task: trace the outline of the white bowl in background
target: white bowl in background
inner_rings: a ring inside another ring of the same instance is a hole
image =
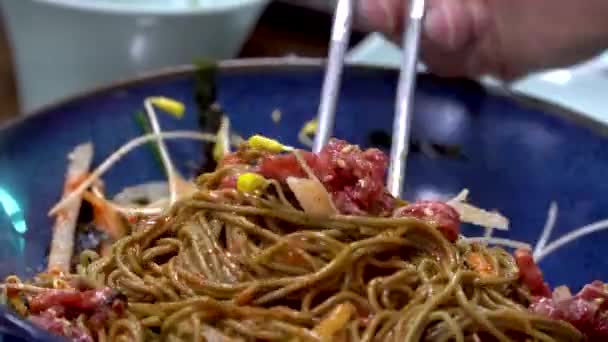
[[[22,112],[27,113],[50,102],[102,84],[134,76],[140,73],[168,66],[193,62],[197,58],[225,59],[235,57],[252,30],[268,0],[0,0],[12,48]]]

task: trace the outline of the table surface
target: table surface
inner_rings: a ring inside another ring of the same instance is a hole
[[[331,26],[331,16],[318,12],[294,7],[290,5],[278,3],[272,3],[265,11],[255,29],[243,48],[239,56],[244,58],[251,57],[274,57],[292,54],[309,57],[321,57],[326,56]],[[18,114],[18,98],[14,80],[14,71],[7,39],[0,15],[0,123]],[[354,33],[351,42],[352,46],[362,39],[362,34]],[[316,25],[310,25],[313,21]]]

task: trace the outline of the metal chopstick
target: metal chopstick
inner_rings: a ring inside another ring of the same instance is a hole
[[[425,10],[425,0],[411,0],[403,20],[405,29],[402,40],[403,50],[397,94],[395,115],[394,119],[389,171],[387,179],[387,187],[390,193],[397,197],[401,195],[406,169],[406,163],[409,147],[410,129],[413,106],[414,89],[416,82],[417,66],[423,19]],[[314,152],[319,152],[328,141],[332,134],[335,121],[335,114],[346,50],[348,46],[354,13],[353,0],[339,0],[335,11],[330,48],[322,91],[318,115],[318,126],[313,147]]]
[[[353,0],[338,0],[334,16],[329,53],[318,113],[318,126],[313,145],[313,151],[318,152],[327,144],[333,132],[335,120],[335,113],[339,92],[346,51],[348,48],[354,14],[354,7]]]
[[[393,126],[391,153],[390,154],[390,163],[387,180],[387,187],[389,192],[396,197],[400,196],[403,189],[406,170],[406,164],[409,147],[411,120],[413,109],[413,100],[417,74],[416,69],[419,54],[419,50],[423,19],[425,10],[425,0],[411,0],[404,21],[405,32],[404,33],[402,43],[403,48],[396,102],[396,109]]]

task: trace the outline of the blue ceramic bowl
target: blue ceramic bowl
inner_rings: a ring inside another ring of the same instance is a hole
[[[550,203],[555,200],[560,209],[550,242],[577,228],[608,217],[608,167],[607,128],[581,115],[512,95],[499,94],[468,81],[448,81],[421,74],[416,93],[413,138],[427,147],[434,145],[459,146],[459,155],[435,148],[433,153],[414,151],[409,157],[405,198],[451,197],[465,187],[470,189],[472,202],[486,208],[497,209],[511,219],[511,230],[494,234],[535,244],[544,225]],[[143,98],[154,95],[163,95],[179,99],[187,105],[187,114],[181,121],[168,116],[161,118],[163,129],[196,129],[193,68],[183,67],[100,89],[49,107],[28,118],[11,123],[0,130],[0,199],[5,209],[0,214],[0,274],[30,275],[42,269],[50,240],[52,222],[45,214],[62,192],[67,153],[80,142],[91,141],[95,144],[95,163],[99,162],[123,143],[141,133],[133,114],[142,109]],[[235,130],[243,136],[260,133],[297,146],[297,131],[316,114],[323,71],[318,60],[258,60],[223,63],[219,79],[219,97],[224,108],[230,115]],[[350,66],[346,69],[337,116],[336,136],[364,146],[386,144],[384,132],[390,134],[397,75],[395,71]],[[580,239],[557,250],[542,261],[541,265],[551,285],[568,284],[576,288],[594,279],[607,279],[608,265],[603,249],[608,243],[608,233],[599,232]],[[163,178],[163,174],[149,149],[140,148],[123,160],[103,178],[111,195],[126,186]],[[169,142],[171,153],[185,174],[192,175],[196,164],[201,162],[199,143]],[[281,109],[283,119],[276,124],[271,118],[271,111]],[[467,227],[464,233],[470,236],[482,236],[483,230]]]

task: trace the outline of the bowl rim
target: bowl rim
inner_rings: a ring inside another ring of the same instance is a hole
[[[168,67],[149,72],[143,73],[137,76],[115,81],[104,85],[85,90],[75,94],[40,107],[24,115],[20,115],[3,123],[0,123],[0,134],[6,132],[30,119],[40,116],[47,115],[54,110],[99,94],[115,90],[119,90],[143,83],[191,75],[196,69],[195,65],[188,64]],[[467,83],[480,88],[491,95],[508,98],[524,106],[542,111],[550,115],[554,115],[570,121],[574,124],[589,129],[597,134],[608,137],[608,124],[582,113],[571,110],[557,104],[551,103],[510,89],[501,85],[483,85],[479,82],[467,79],[449,78],[443,78],[422,72],[417,76],[439,80],[444,83],[461,84]],[[232,59],[219,61],[218,65],[222,73],[241,73],[246,72],[304,70],[322,69],[325,65],[325,58],[290,57],[283,57]],[[362,72],[386,74],[395,74],[399,70],[389,67],[351,63],[347,63],[347,68]]]
[[[269,0],[242,0],[241,3],[234,3],[214,5],[210,7],[202,7],[198,6],[188,7],[163,8],[159,7],[147,7],[139,5],[119,3],[78,0],[19,0],[22,1],[28,1],[35,2],[50,6],[61,7],[67,9],[91,12],[99,12],[117,15],[145,15],[168,16],[196,16],[206,14],[217,14],[237,10],[244,6],[263,5],[269,2]],[[219,2],[219,0],[215,0],[214,2]]]

